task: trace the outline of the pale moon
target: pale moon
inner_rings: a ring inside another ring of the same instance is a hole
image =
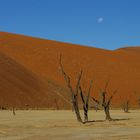
[[[97,20],[98,23],[102,23],[104,19],[102,18],[104,17],[99,17]]]

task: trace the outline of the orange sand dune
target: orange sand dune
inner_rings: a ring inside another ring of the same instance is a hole
[[[48,78],[52,82],[57,84],[57,86],[51,87],[51,91],[54,88],[64,88],[64,81],[59,68],[59,60],[60,52],[62,55],[62,59],[66,72],[72,77],[71,80],[73,84],[75,84],[76,78],[77,73],[82,69],[84,73],[83,74],[81,85],[86,89],[87,89],[90,80],[93,79],[94,83],[92,90],[92,95],[98,96],[100,89],[104,88],[106,81],[110,80],[108,88],[108,95],[112,93],[114,90],[118,89],[118,93],[115,98],[114,96],[113,103],[114,106],[119,106],[126,99],[130,99],[133,106],[137,105],[136,101],[139,94],[140,96],[140,47],[133,47],[123,48],[116,50],[112,51],[83,46],[47,40],[19,35],[4,32],[0,32],[0,51],[12,59],[18,64],[26,68],[29,72],[33,73],[37,76],[39,80],[34,80],[40,85],[45,85],[44,88],[48,87],[49,89]],[[41,90],[36,93],[34,93],[35,97],[41,94],[42,87]],[[32,88],[32,81],[30,81],[30,84],[27,84],[29,88]],[[60,90],[61,94],[64,94],[64,90]],[[24,77],[28,78],[27,74],[25,72]],[[20,71],[19,69],[15,69],[14,72]],[[51,104],[55,103],[50,99]],[[11,86],[6,86],[10,90]],[[49,95],[49,90],[47,90],[47,95]],[[11,96],[12,101],[15,96]],[[18,85],[15,85],[15,88],[18,88]],[[137,93],[137,98],[134,93],[135,92]],[[7,91],[3,90],[4,94]],[[15,82],[14,78],[12,82]],[[7,92],[6,94],[11,94]],[[43,80],[43,84],[41,83]]]
[[[1,53],[0,54],[0,102],[0,107],[24,107],[36,108],[41,107],[56,108],[58,103],[60,108],[64,107],[66,108],[71,106],[61,97],[59,95],[60,90],[64,91],[55,84],[46,79],[42,79],[33,73],[26,69],[24,67],[5,55]],[[58,91],[57,94],[55,93],[56,89]],[[67,97],[63,94],[64,97],[66,98]],[[57,100],[57,101],[54,100],[58,99]]]

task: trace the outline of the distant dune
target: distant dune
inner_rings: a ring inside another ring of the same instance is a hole
[[[0,32],[0,87],[0,105],[14,106],[23,106],[27,104],[34,107],[36,106],[39,107],[54,108],[57,106],[56,99],[61,107],[70,107],[69,103],[62,98],[64,97],[70,100],[69,95],[66,91],[65,84],[59,68],[59,60],[60,52],[62,55],[62,59],[66,72],[70,75],[73,86],[76,80],[76,76],[78,72],[82,69],[84,71],[81,83],[86,90],[89,85],[89,81],[93,78],[94,83],[91,94],[97,97],[101,89],[103,89],[107,81],[110,80],[108,88],[108,95],[110,95],[114,90],[118,89],[118,93],[114,98],[112,103],[114,107],[122,104],[125,99],[130,99],[131,103],[133,107],[137,106],[137,99],[140,95],[140,47],[130,47],[122,48],[112,51],[89,47],[54,41],[30,37],[8,33]]]

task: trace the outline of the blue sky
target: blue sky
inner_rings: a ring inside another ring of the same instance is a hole
[[[140,0],[0,0],[0,31],[4,31],[38,37],[65,42],[67,42],[84,45],[107,49],[116,49],[122,47],[128,46],[132,46],[140,45]]]

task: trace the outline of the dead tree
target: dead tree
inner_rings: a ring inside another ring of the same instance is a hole
[[[15,111],[15,107],[13,107],[12,110],[14,117],[16,115]]]
[[[108,100],[106,100],[106,96],[107,94],[106,90],[107,86],[108,86],[108,82],[107,81],[105,88],[105,89],[102,93],[101,91],[101,97],[100,101],[96,99],[93,97],[92,96],[93,101],[97,102],[96,103],[101,105],[102,106],[106,116],[106,120],[111,121],[112,119],[110,115],[110,104],[113,98],[117,91],[116,89],[111,96],[110,96]]]
[[[56,109],[59,110],[59,106],[55,97],[54,101],[56,105]]]
[[[78,104],[78,95],[80,83],[81,78],[82,74],[82,71],[80,71],[80,74],[79,72],[77,83],[75,89],[72,87],[70,78],[66,73],[64,70],[61,60],[61,56],[60,54],[59,66],[60,64],[61,71],[66,82],[68,88],[71,94],[71,100],[75,114],[76,114],[77,120],[78,122],[83,123],[81,118]]]
[[[130,103],[130,95],[128,99],[127,96],[124,102],[123,100],[122,107],[122,108],[125,113],[129,113]],[[122,100],[121,96],[120,95],[120,100]]]
[[[81,86],[79,88],[80,93],[83,104],[84,117],[84,121],[87,122],[88,120],[88,116],[89,104],[89,100],[91,88],[93,81],[92,82],[91,80],[90,85],[87,95],[83,93]]]
[[[125,113],[129,113],[129,100],[126,100],[123,105],[123,109]]]
[[[140,108],[140,97],[138,100],[138,105]]]
[[[140,96],[135,90],[134,93],[137,99],[138,107],[140,107]]]

